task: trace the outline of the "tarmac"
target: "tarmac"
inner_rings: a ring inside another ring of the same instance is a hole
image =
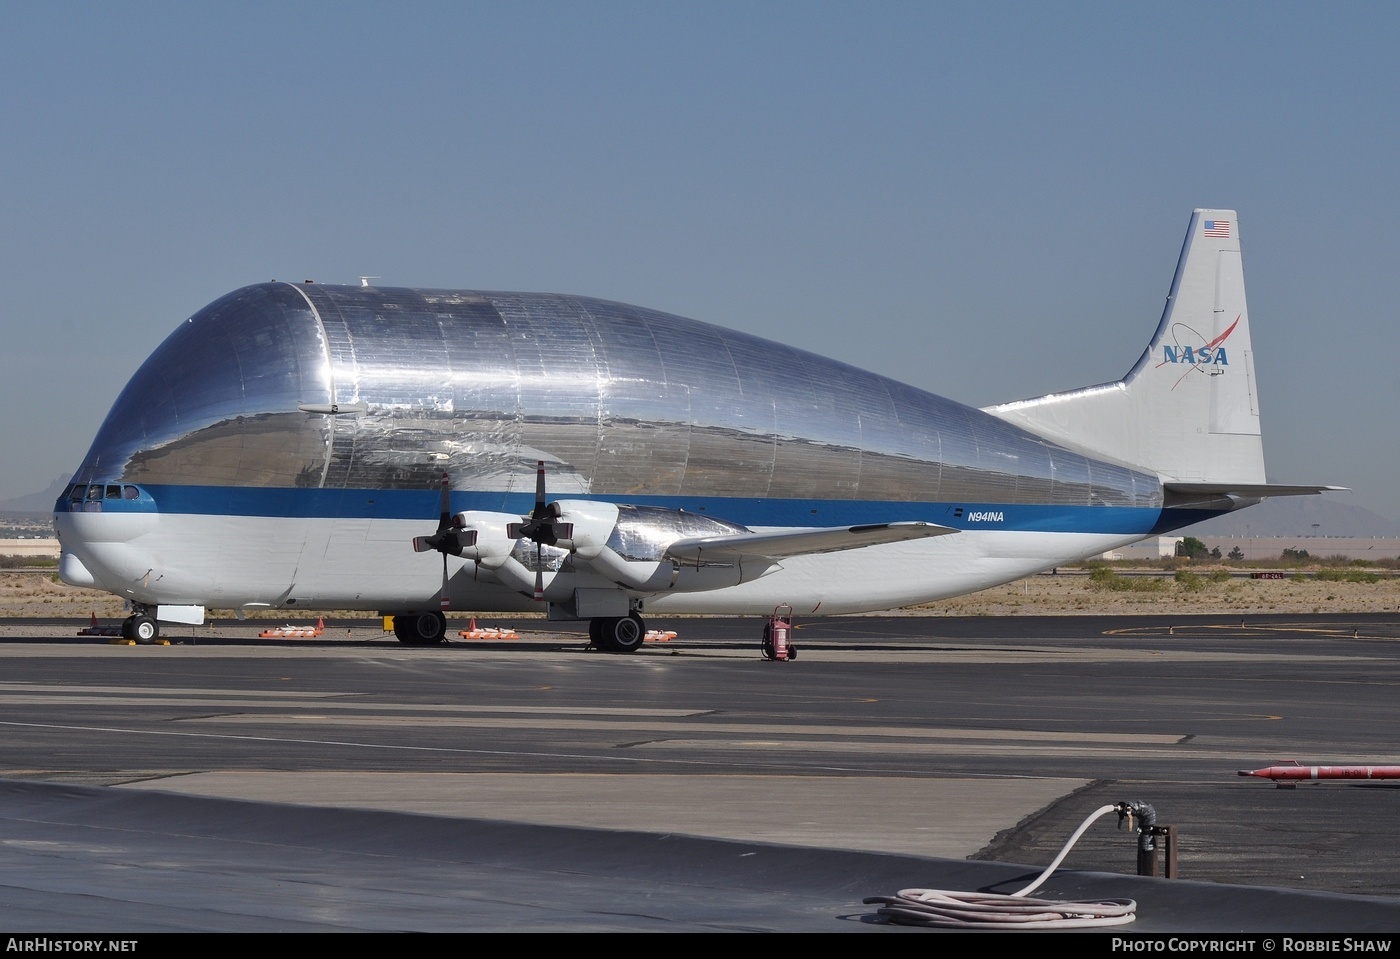
[[[367,623],[332,623],[318,640],[259,640],[249,623],[176,628],[170,646],[134,647],[74,636],[78,622],[25,621],[0,624],[0,829],[0,914],[11,931],[647,931],[664,930],[894,932],[863,899],[909,887],[1009,891],[1030,881],[1089,812],[1109,802],[1145,800],[1177,831],[1180,880],[1136,877],[1135,836],[1099,819],[1037,896],[1135,898],[1133,932],[1382,933],[1400,931],[1400,835],[1391,783],[1324,783],[1287,791],[1235,773],[1292,757],[1309,764],[1393,763],[1400,616],[1042,618],[844,617],[799,623],[797,661],[761,661],[752,620],[669,620],[679,638],[626,657],[590,652],[580,629],[517,622],[521,641],[404,648]]]

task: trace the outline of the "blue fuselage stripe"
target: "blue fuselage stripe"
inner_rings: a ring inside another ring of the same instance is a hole
[[[593,500],[689,511],[753,527],[810,527],[856,525],[920,520],[959,529],[1122,534],[1146,534],[1182,525],[1172,511],[1146,507],[1005,504],[976,502],[941,503],[859,500],[831,500],[664,496],[595,496],[565,492],[549,498]],[[440,507],[437,490],[306,489],[169,485],[144,485],[141,502],[110,501],[102,504],[102,512],[155,511],[174,514],[294,518],[414,520],[435,525]],[[525,515],[534,506],[532,493],[458,491],[451,492],[452,512],[475,510]]]

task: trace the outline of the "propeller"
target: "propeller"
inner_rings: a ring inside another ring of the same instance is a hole
[[[461,556],[464,550],[475,545],[478,531],[465,529],[451,516],[450,497],[450,478],[444,471],[441,478],[440,513],[437,530],[433,535],[413,537],[413,546],[416,552],[435,550],[443,554],[443,571],[440,598],[440,607],[444,612],[450,608],[447,559],[449,555]]]
[[[527,538],[536,543],[536,561],[534,599],[539,602],[544,600],[542,549],[545,545],[554,546],[562,539],[572,539],[573,524],[559,521],[557,508],[546,503],[545,461],[537,461],[536,495],[534,508],[524,522],[509,524],[508,535],[514,539]]]

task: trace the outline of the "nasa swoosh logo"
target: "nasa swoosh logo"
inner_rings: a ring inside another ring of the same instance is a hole
[[[1224,332],[1209,341],[1202,335],[1185,323],[1173,323],[1171,327],[1172,345],[1162,344],[1162,356],[1157,368],[1170,364],[1186,365],[1186,369],[1173,385],[1173,390],[1192,372],[1208,375],[1221,375],[1229,365],[1228,353],[1224,344],[1240,323],[1241,313]]]

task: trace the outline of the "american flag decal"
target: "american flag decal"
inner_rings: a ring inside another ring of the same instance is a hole
[[[1209,237],[1230,238],[1230,222],[1222,220],[1209,220],[1204,222],[1204,236]]]

